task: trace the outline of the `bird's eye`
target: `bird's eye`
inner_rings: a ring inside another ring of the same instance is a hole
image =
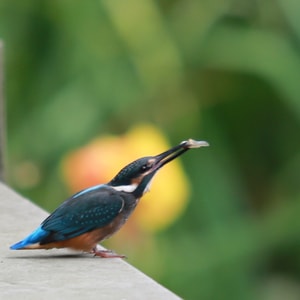
[[[141,167],[141,171],[144,172],[148,170],[149,168],[150,170],[150,166],[146,164]]]

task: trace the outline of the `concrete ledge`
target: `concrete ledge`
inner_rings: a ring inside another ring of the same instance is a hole
[[[121,259],[103,259],[86,254],[78,253],[66,250],[41,250],[13,251],[9,250],[9,246],[31,232],[48,214],[0,182],[0,223],[2,231],[0,238],[1,245],[0,252],[0,299],[19,299],[73,299],[159,299],[181,299]]]

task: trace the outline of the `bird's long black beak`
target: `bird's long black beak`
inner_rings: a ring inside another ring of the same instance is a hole
[[[158,155],[154,157],[155,161],[153,168],[154,170],[158,170],[159,169],[163,166],[181,155],[191,148],[196,148],[209,146],[209,144],[205,141],[197,141],[190,139],[189,140],[181,142],[180,144]]]

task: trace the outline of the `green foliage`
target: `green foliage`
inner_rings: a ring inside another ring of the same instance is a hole
[[[188,209],[177,223],[157,237],[160,258],[155,268],[147,266],[146,257],[134,262],[137,266],[186,299],[299,299],[300,261],[300,184],[299,179],[300,79],[300,2],[290,0],[268,1],[193,0],[153,1],[149,0],[57,1],[25,1],[1,0],[0,5],[0,37],[5,43],[6,75],[6,91],[8,119],[9,182],[18,190],[50,211],[68,195],[60,176],[60,162],[66,152],[84,144],[92,138],[103,133],[122,133],[131,125],[141,121],[152,122],[162,129],[174,143],[190,137],[208,140],[212,146],[196,156],[185,156],[184,162],[193,190]]]

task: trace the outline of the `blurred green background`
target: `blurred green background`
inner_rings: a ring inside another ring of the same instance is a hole
[[[141,121],[156,124],[173,144],[190,137],[208,140],[212,146],[196,155],[187,155],[181,160],[192,187],[189,205],[183,215],[177,222],[155,237],[159,248],[159,259],[150,263],[146,249],[144,257],[134,261],[134,265],[185,299],[300,299],[300,181],[299,177],[300,157],[300,2],[293,0],[164,0],[160,1],[142,0],[70,1],[0,0],[0,38],[5,42],[5,57],[8,145],[8,181],[11,186],[49,211],[53,209],[69,194],[61,178],[60,161],[66,152],[81,146],[94,137],[107,133],[122,134],[131,126]]]

